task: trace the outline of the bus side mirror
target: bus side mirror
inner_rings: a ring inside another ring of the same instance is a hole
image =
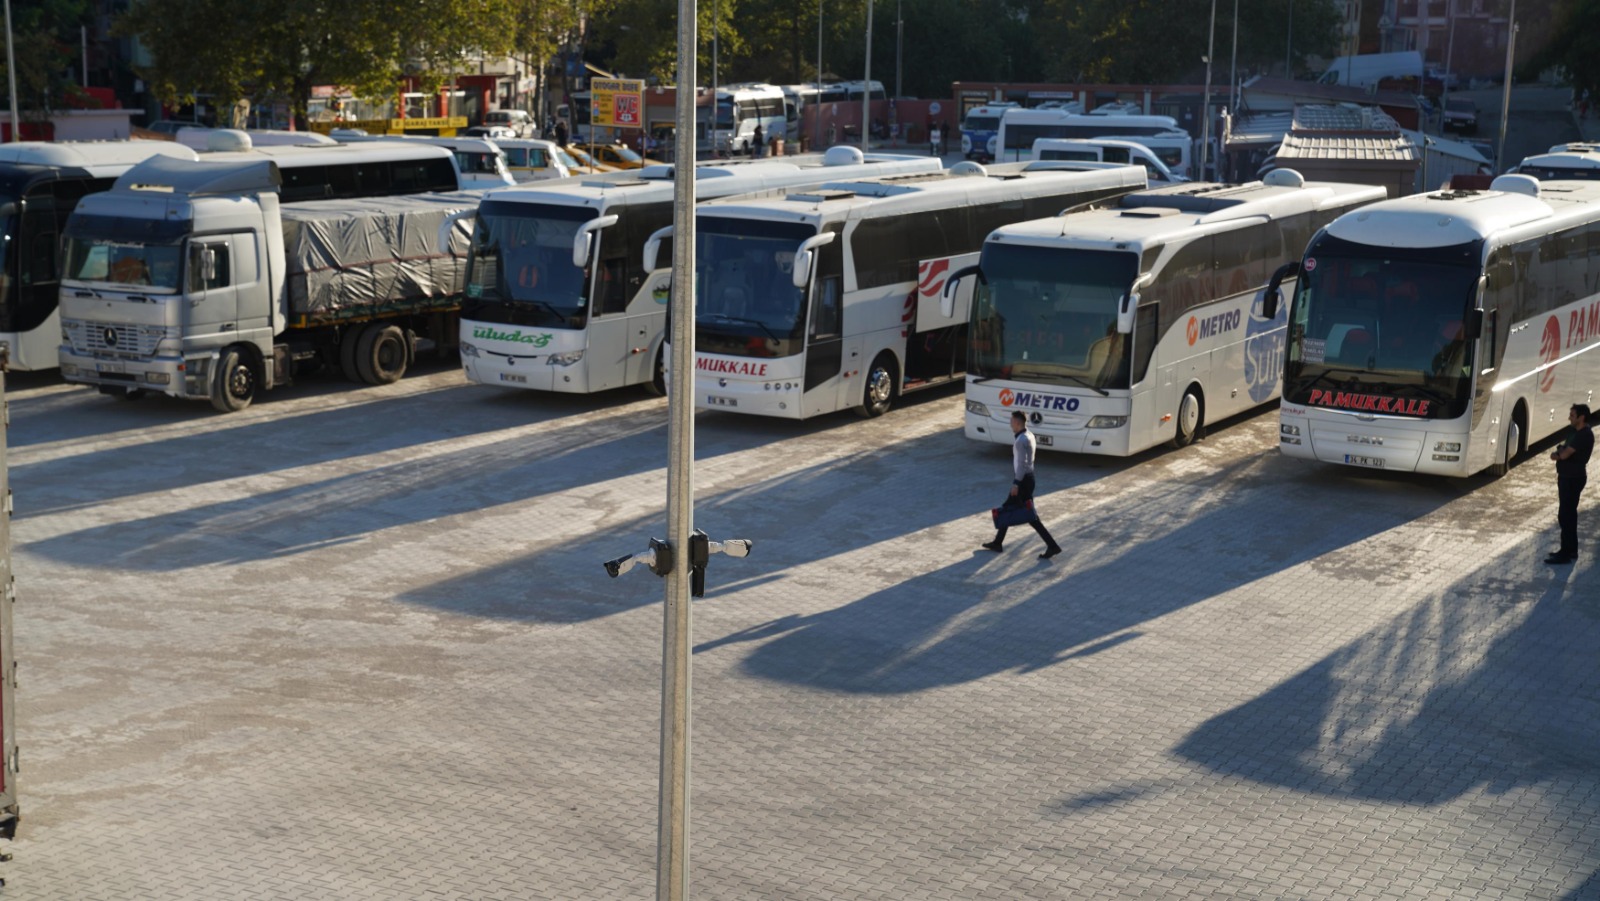
[[[666,226],[656,231],[647,239],[643,252],[643,270],[647,273],[655,271],[660,245],[663,240],[672,236],[675,226]]]
[[[956,271],[947,277],[941,294],[940,307],[942,316],[947,319],[954,315],[954,296],[960,281],[969,276],[976,276],[981,284],[987,284],[986,280],[979,266],[973,265]]]
[[[572,260],[575,267],[582,268],[588,265],[593,245],[593,233],[599,230],[615,224],[618,220],[616,213],[587,221],[579,228],[574,238]]]
[[[1474,308],[1467,311],[1463,324],[1466,340],[1476,340],[1482,336],[1485,322],[1485,311],[1480,308]]]
[[[1293,277],[1298,278],[1301,270],[1300,261],[1291,261],[1278,268],[1270,278],[1263,297],[1262,314],[1264,319],[1271,320],[1276,318],[1278,307],[1282,299],[1281,283],[1286,279]]]
[[[1135,292],[1130,292],[1121,298],[1116,318],[1116,330],[1119,334],[1128,335],[1132,333],[1134,325],[1136,311],[1139,301],[1139,295]]]
[[[216,250],[212,247],[205,247],[203,253],[202,262],[203,276],[205,281],[208,285],[214,281],[216,277],[216,265],[217,259]]]
[[[823,233],[811,237],[802,242],[796,252],[793,264],[792,281],[795,288],[803,289],[810,281],[815,260],[815,249],[833,242],[836,237],[836,233]]]

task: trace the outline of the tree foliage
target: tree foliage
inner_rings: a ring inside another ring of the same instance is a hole
[[[61,105],[66,94],[77,90],[79,79],[74,70],[79,50],[79,27],[89,24],[88,0],[35,0],[27,3],[13,3],[13,46],[16,56],[16,93],[20,113],[50,109]],[[6,60],[0,58],[0,73],[4,73],[9,91],[11,74]],[[0,94],[0,108],[9,108],[9,100]]]
[[[1557,0],[1548,16],[1540,16],[1532,22],[1531,33],[1519,30],[1517,55],[1528,62],[1517,67],[1524,79],[1552,66],[1561,68],[1576,92],[1588,91],[1592,99],[1600,97],[1600,0]]]

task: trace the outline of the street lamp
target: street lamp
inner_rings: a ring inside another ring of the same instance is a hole
[[[1212,0],[1207,54],[1202,58],[1206,65],[1206,76],[1202,110],[1202,141],[1199,180],[1206,181],[1209,153],[1210,115],[1210,101],[1212,78],[1211,62],[1214,55],[1214,38],[1216,7],[1216,0]]]
[[[1496,152],[1495,165],[1496,170],[1500,171],[1504,158],[1504,145],[1508,123],[1510,93],[1513,71],[1515,41],[1518,28],[1515,17],[1516,7],[1516,0],[1512,0],[1508,20],[1508,43],[1503,84],[1503,97],[1498,144]]]
[[[868,11],[866,31],[866,51],[863,93],[863,108],[861,128],[861,148],[864,153],[870,150],[870,122],[872,38],[874,0],[868,0]]]
[[[21,140],[19,114],[17,95],[17,71],[13,43],[13,33],[10,0],[4,0],[5,31],[11,128],[11,141],[16,142]]]

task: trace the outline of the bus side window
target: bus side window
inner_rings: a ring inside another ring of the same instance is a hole
[[[812,341],[838,338],[842,331],[842,322],[840,298],[841,278],[836,275],[820,278],[816,284],[816,302],[813,313],[810,334]]]

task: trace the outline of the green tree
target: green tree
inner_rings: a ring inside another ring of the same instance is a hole
[[[1558,0],[1550,15],[1539,19],[1532,34],[1519,33],[1517,55],[1528,62],[1517,67],[1522,78],[1527,79],[1548,68],[1559,67],[1576,92],[1588,91],[1592,102],[1600,98],[1600,0]],[[1539,28],[1540,21],[1547,28]]]
[[[402,76],[419,76],[427,88],[435,88],[465,66],[468,54],[505,55],[512,51],[524,5],[514,0],[410,0],[402,5],[383,0],[280,0],[270,5],[248,0],[142,0],[119,20],[118,33],[137,36],[152,55],[152,64],[140,72],[157,98],[170,103],[208,92],[222,105],[243,97],[287,96],[296,117],[304,117],[313,85],[342,85],[365,97],[384,97],[394,92]]]
[[[62,105],[65,96],[78,90],[78,81],[73,65],[77,55],[79,28],[90,23],[87,0],[38,0],[28,3],[13,3],[13,47],[16,54],[16,92],[20,114],[40,112]],[[4,73],[9,91],[11,74],[5,60],[0,60],[0,72]]]

